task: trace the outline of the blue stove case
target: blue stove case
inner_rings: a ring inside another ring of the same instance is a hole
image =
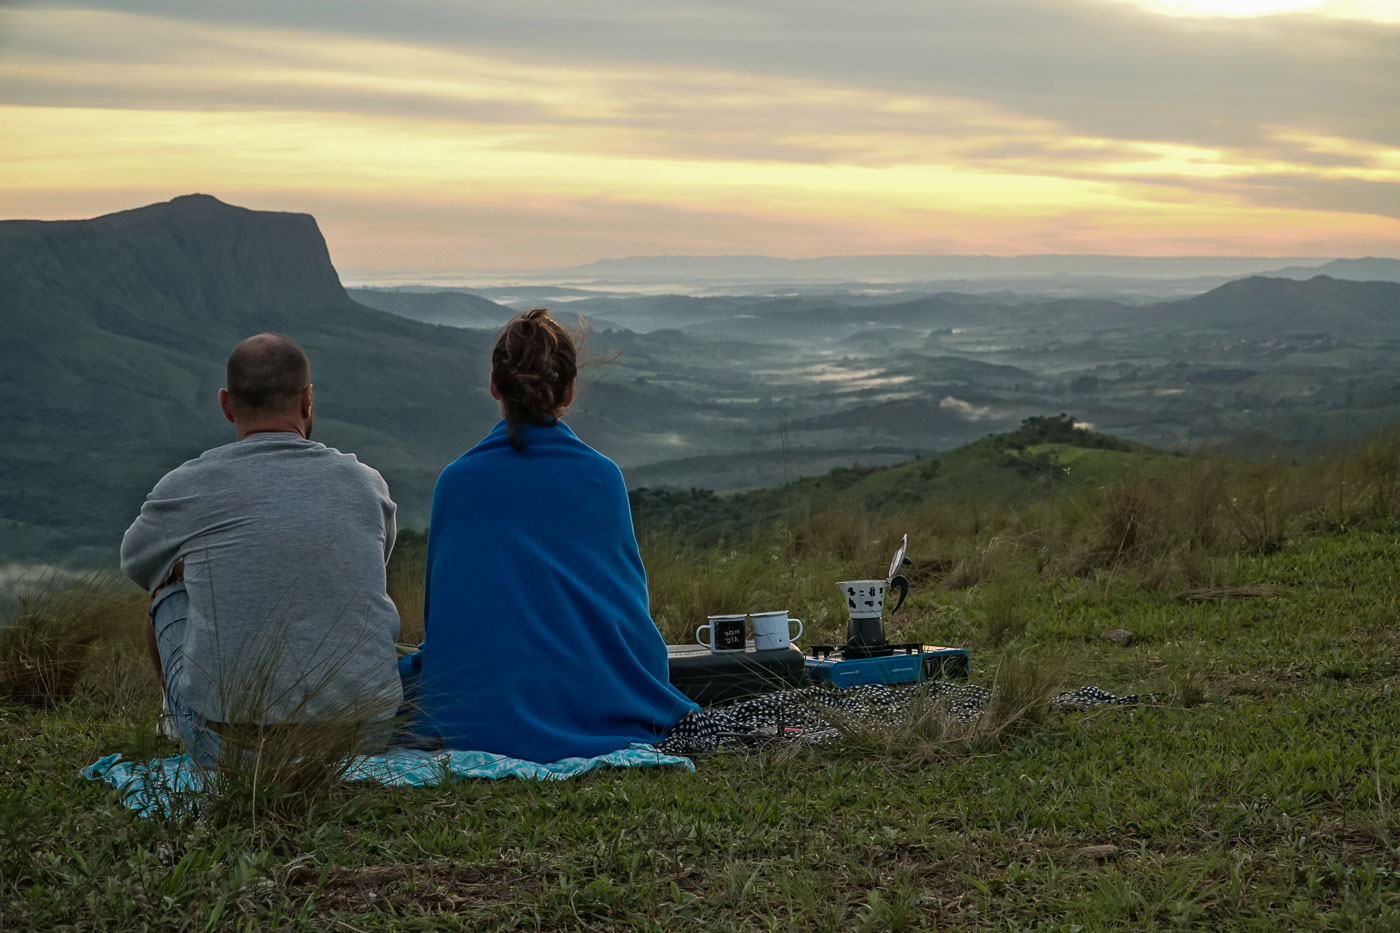
[[[962,649],[914,644],[890,645],[853,654],[846,649],[822,646],[814,647],[805,661],[806,672],[811,681],[843,688],[871,684],[901,684],[935,680],[966,679],[969,671],[969,655]]]

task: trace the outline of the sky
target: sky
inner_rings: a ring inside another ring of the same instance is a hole
[[[200,191],[246,207],[314,213],[341,272],[542,269],[632,255],[1036,254],[1320,256],[1400,255],[1400,0],[434,0],[96,0],[80,3],[0,2],[0,218],[84,218]]]

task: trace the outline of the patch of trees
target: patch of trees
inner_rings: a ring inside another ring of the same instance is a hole
[[[1001,452],[1045,444],[1062,444],[1083,448],[1118,450],[1130,450],[1128,443],[1113,436],[1076,427],[1077,420],[1064,412],[1054,416],[1034,416],[1024,419],[1015,431],[991,437],[994,447]]]

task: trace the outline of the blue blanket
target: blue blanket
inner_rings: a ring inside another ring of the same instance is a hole
[[[364,756],[354,760],[345,775],[346,781],[369,781],[391,786],[432,786],[474,778],[494,779],[512,777],[545,781],[563,780],[603,767],[675,767],[694,772],[694,764],[689,758],[664,754],[650,745],[636,744],[630,747],[592,758],[566,758],[548,763],[537,763],[476,751],[428,751],[396,749],[381,755]],[[121,754],[112,754],[81,770],[82,777],[105,782],[123,792],[123,804],[141,816],[171,813],[179,798],[200,793],[204,788],[204,772],[186,755],[143,762],[123,762]]]
[[[502,421],[482,441],[443,470],[435,487],[427,547],[424,599],[424,649],[409,662],[420,670],[412,700],[418,715],[408,730],[452,748],[475,748],[531,760],[590,757],[633,744],[656,742],[697,706],[669,682],[667,648],[649,614],[646,578],[633,528],[625,483],[617,465],[582,442],[564,423],[519,425],[526,449],[513,449]]]

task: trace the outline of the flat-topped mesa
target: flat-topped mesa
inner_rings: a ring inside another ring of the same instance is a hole
[[[218,319],[223,312],[251,308],[292,311],[350,306],[314,217],[307,214],[259,211],[233,206],[207,195],[195,194],[86,221],[0,221],[0,289],[18,295],[44,281],[48,290],[109,297],[106,309],[89,306],[90,314],[122,329],[103,312],[120,307],[146,324],[195,318]]]
[[[231,347],[252,334],[271,330],[289,335],[308,351],[318,391],[317,439],[357,455],[383,473],[400,505],[399,519],[408,527],[426,523],[433,482],[442,466],[460,454],[465,439],[481,436],[499,417],[486,389],[490,334],[423,324],[356,304],[342,288],[315,220],[304,214],[247,210],[197,195],[87,220],[0,222],[0,420],[0,475],[23,479],[0,485],[0,558],[28,560],[64,559],[85,547],[88,563],[104,563],[153,482],[173,465],[232,439],[216,404]]]

